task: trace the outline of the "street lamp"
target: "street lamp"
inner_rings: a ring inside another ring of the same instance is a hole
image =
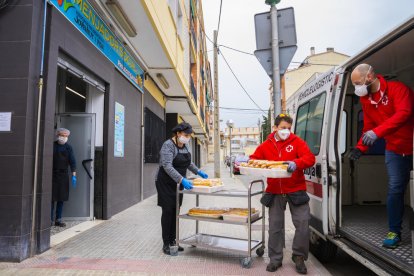
[[[226,123],[227,127],[228,125],[229,131],[229,137],[230,153],[230,177],[232,177],[232,149],[231,136],[232,136],[231,132],[233,127],[234,127],[234,123],[232,119],[229,119]]]

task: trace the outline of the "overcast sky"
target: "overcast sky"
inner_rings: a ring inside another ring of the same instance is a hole
[[[403,22],[414,14],[414,0],[397,0],[393,1],[379,0],[349,0],[345,1],[335,0],[283,0],[277,5],[278,9],[290,7],[294,8],[295,14],[298,49],[293,59],[296,63],[303,61],[310,52],[310,47],[314,46],[317,53],[325,51],[327,47],[334,47],[335,51],[352,56]],[[256,50],[254,23],[254,14],[269,11],[270,7],[265,4],[265,0],[223,0],[222,11],[218,43],[252,53]],[[258,105],[265,110],[269,109],[270,99],[268,88],[271,81],[255,57],[235,52],[225,48],[220,49],[243,85]],[[248,108],[257,109],[255,105],[247,96],[240,87],[224,62],[223,58],[219,56],[219,83],[220,107]],[[246,112],[220,109],[220,117],[223,121],[222,128],[228,119],[234,119],[235,127],[250,126],[257,126],[257,121],[261,114],[255,111]],[[213,40],[213,32],[217,27],[220,4],[220,0],[204,0],[203,5],[206,34]],[[210,63],[213,67],[213,52],[209,51]],[[208,50],[213,50],[212,43],[207,41]]]

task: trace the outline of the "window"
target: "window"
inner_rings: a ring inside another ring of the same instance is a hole
[[[326,95],[326,92],[324,92],[299,107],[297,115],[296,126],[295,133],[304,140],[306,141],[310,149],[313,154],[318,155],[320,151],[320,147],[322,134],[322,128]]]
[[[149,109],[145,108],[144,112],[145,120],[144,126],[145,138],[145,156],[144,163],[159,163],[159,153],[164,142],[166,137],[166,126],[165,122]]]

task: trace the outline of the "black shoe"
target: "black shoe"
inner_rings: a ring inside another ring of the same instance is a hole
[[[307,274],[307,269],[304,262],[304,256],[292,255],[292,260],[295,264],[296,268],[296,271],[300,274]]]
[[[275,272],[278,268],[282,266],[282,263],[269,263],[266,268],[266,271],[271,272]]]
[[[180,246],[178,246],[178,250],[179,252],[183,252],[184,250],[184,248]],[[170,246],[175,246],[176,245],[176,241],[174,241],[170,243]]]
[[[163,245],[163,248],[162,249],[164,254],[169,255],[170,255],[170,252],[169,245]]]
[[[66,224],[62,222],[58,221],[55,221],[54,225],[60,227],[66,227]]]

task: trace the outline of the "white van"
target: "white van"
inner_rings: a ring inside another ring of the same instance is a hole
[[[323,74],[305,85],[289,99],[286,111],[294,118],[293,130],[296,134],[305,140],[316,157],[316,164],[305,172],[307,191],[310,196],[311,220],[311,252],[322,261],[333,260],[338,246],[350,255],[378,274],[407,275],[414,275],[413,245],[414,221],[414,195],[413,172],[405,200],[406,208],[403,222],[402,245],[393,250],[382,247],[382,242],[388,231],[386,208],[387,184],[387,176],[384,159],[385,142],[379,142],[356,162],[350,160],[346,155],[356,143],[362,132],[363,122],[362,110],[358,97],[354,95],[354,88],[350,80],[351,71],[360,63],[367,63],[373,66],[376,72],[381,74],[387,79],[399,80],[414,89],[414,17],[413,17],[357,55],[349,59],[346,63]]]

